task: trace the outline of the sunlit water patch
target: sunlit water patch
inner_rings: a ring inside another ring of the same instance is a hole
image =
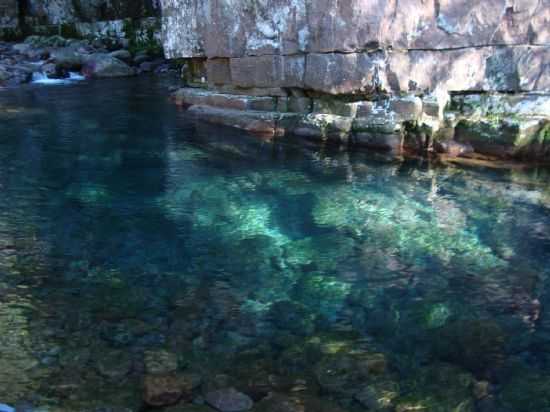
[[[162,404],[181,400],[180,408],[166,411],[213,411],[203,403],[212,390],[232,386],[252,399],[256,412],[295,411],[462,411],[544,412],[550,409],[550,173],[546,170],[514,171],[452,168],[364,153],[350,153],[325,147],[307,148],[292,139],[264,141],[231,130],[195,125],[167,100],[167,84],[151,78],[71,84],[61,88],[29,87],[0,95],[0,403],[29,411],[141,411],[158,390]]]

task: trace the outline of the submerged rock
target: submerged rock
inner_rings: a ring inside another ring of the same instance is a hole
[[[462,366],[475,373],[485,374],[494,369],[500,366],[504,358],[504,347],[507,339],[502,329],[499,324],[491,320],[462,320],[447,324],[437,332],[434,338],[436,350],[441,359],[453,362]]]
[[[355,399],[370,411],[379,412],[385,412],[394,410],[396,401],[400,393],[399,385],[392,381],[380,381],[366,386],[357,393],[355,395]]]
[[[144,399],[145,403],[151,406],[156,407],[172,405],[183,399],[190,400],[193,389],[198,386],[200,382],[195,375],[179,375],[172,374],[168,375],[149,375],[144,378]]]
[[[414,376],[402,382],[402,389],[403,395],[395,399],[395,411],[404,412],[422,411],[431,412],[474,412],[475,408],[474,404],[473,389],[474,380],[471,374],[453,365],[441,363],[428,366],[416,370]]]
[[[149,351],[145,353],[145,367],[147,372],[151,374],[165,374],[175,372],[178,368],[178,362],[177,355],[173,353],[166,351],[160,350],[162,351]]]
[[[145,378],[144,385],[145,389],[144,394],[144,399],[145,403],[151,406],[157,407],[175,404],[180,400],[183,395],[183,391],[177,378],[169,376],[167,377],[149,376]]]
[[[97,370],[102,376],[113,379],[121,379],[130,373],[133,364],[131,356],[126,351],[118,350],[111,350],[100,354],[97,363]]]
[[[205,399],[208,404],[221,412],[234,412],[247,411],[251,409],[253,405],[253,402],[251,398],[233,388],[226,388],[210,392],[206,394]]]
[[[333,394],[347,396],[351,397],[357,393],[365,383],[370,381],[385,373],[386,367],[386,361],[383,354],[373,353],[347,353],[343,352],[327,356],[318,363],[315,368],[315,375],[322,389]]]
[[[299,399],[290,397],[284,395],[276,394],[272,394],[261,401],[254,407],[253,412],[305,412],[303,405]]]
[[[306,395],[294,394],[296,395],[286,395],[273,393],[254,406],[253,412],[344,412],[341,408],[328,400]]]

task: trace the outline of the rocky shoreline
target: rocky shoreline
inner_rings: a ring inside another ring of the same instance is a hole
[[[163,6],[162,20],[163,44],[166,55],[171,58],[183,58],[189,61],[189,86],[201,87],[205,90],[184,89],[174,95],[175,102],[190,107],[190,113],[202,119],[258,133],[274,135],[287,134],[349,146],[360,146],[399,153],[442,154],[446,156],[545,162],[550,161],[550,39],[548,29],[550,10],[547,4],[526,0],[511,3],[504,0],[481,2],[469,0],[458,5],[451,2],[391,2],[352,0],[345,2],[284,0],[251,6],[245,1],[233,1],[230,13],[228,5],[196,0],[167,0]]]
[[[149,50],[130,51],[128,42],[123,39],[106,38],[100,39],[69,39],[58,36],[29,36],[22,43],[0,43],[0,87],[12,87],[31,82],[37,79],[69,79],[72,73],[76,73],[88,78],[108,78],[134,76],[143,73],[163,73],[174,69],[174,65],[158,54]]]

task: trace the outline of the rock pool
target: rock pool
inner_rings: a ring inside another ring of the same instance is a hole
[[[282,412],[393,411],[460,412],[473,411],[550,412],[550,170],[460,168],[307,144],[288,138],[271,141],[193,122],[167,100],[167,86],[162,79],[145,78],[6,90],[0,94],[0,410],[55,412],[167,410],[172,412],[231,411]]]

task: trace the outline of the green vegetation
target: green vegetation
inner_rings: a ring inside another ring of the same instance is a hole
[[[158,28],[154,26],[144,28],[140,27],[136,21],[129,19],[125,19],[123,30],[129,42],[129,51],[134,55],[144,52],[151,56],[161,56],[163,52],[162,45],[155,35]]]

